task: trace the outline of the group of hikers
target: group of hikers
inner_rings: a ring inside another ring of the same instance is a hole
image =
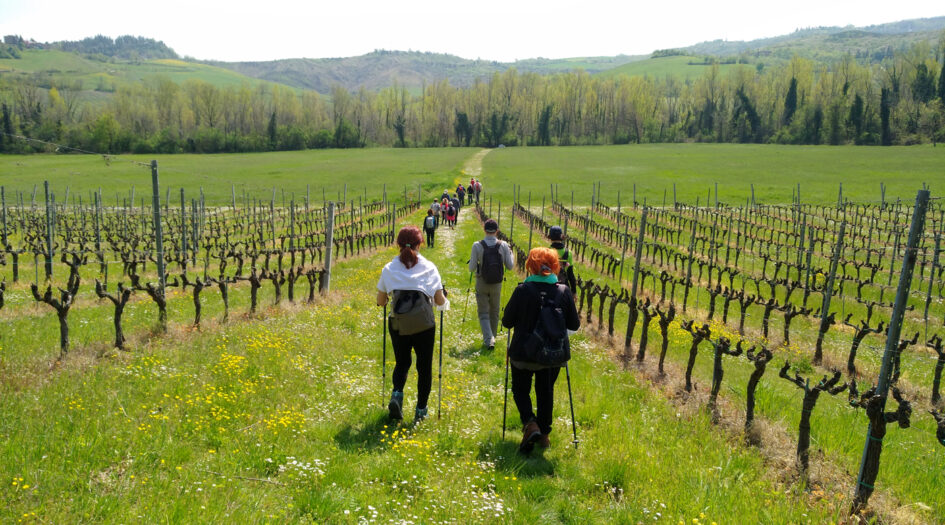
[[[482,188],[481,182],[472,177],[467,187],[463,187],[462,183],[458,184],[455,192],[451,194],[448,189],[444,190],[439,199],[433,201],[428,210],[423,222],[423,232],[426,239],[427,247],[434,248],[435,233],[442,220],[451,229],[455,228],[460,209],[465,204],[470,205],[474,203],[478,204]]]
[[[545,448],[550,446],[549,436],[552,430],[554,386],[562,367],[566,369],[570,354],[569,334],[579,328],[580,324],[573,296],[575,281],[572,256],[564,245],[564,235],[561,227],[553,226],[546,232],[551,247],[538,247],[529,251],[525,265],[528,275],[514,290],[505,305],[500,324],[507,329],[506,388],[511,374],[511,391],[522,425],[521,453],[528,454],[537,446]],[[401,253],[383,267],[378,285],[377,304],[385,308],[385,329],[389,328],[394,355],[393,388],[388,406],[389,417],[394,420],[403,419],[405,383],[416,354],[417,392],[414,420],[418,422],[426,418],[432,382],[432,364],[435,341],[435,311],[439,311],[441,320],[450,303],[437,267],[419,253],[423,240],[420,229],[413,225],[401,228],[396,240]],[[490,218],[483,225],[484,237],[472,245],[468,266],[471,281],[475,277],[475,294],[483,347],[494,350],[499,332],[502,284],[507,270],[515,268],[514,256],[508,244],[497,237],[499,224]],[[433,203],[424,221],[428,248],[433,246],[433,233],[439,222]],[[469,187],[477,201],[482,185],[472,179]],[[456,212],[448,212],[454,203],[449,201],[445,220],[455,221]],[[461,201],[465,189],[459,186],[455,198]],[[533,382],[535,394],[534,408],[531,397]]]

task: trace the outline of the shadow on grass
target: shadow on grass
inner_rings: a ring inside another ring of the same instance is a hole
[[[345,425],[339,432],[335,434],[334,439],[340,449],[349,450],[375,451],[386,448],[386,444],[381,442],[382,438],[381,432],[386,426],[389,435],[400,423],[390,420],[386,412],[381,412],[376,415],[365,420],[364,424],[360,426],[349,424]]]
[[[478,459],[482,461],[495,461],[496,470],[510,473],[522,478],[531,478],[550,477],[555,475],[556,462],[545,458],[545,450],[537,447],[528,456],[518,453],[518,440],[519,432],[507,433],[506,439],[502,440],[500,435],[494,435],[492,439],[484,441],[480,446]]]

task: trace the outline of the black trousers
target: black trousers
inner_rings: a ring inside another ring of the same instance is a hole
[[[435,229],[428,229],[424,229],[426,235],[427,247],[432,248],[434,247],[434,245]]]
[[[395,360],[395,365],[392,377],[394,390],[403,392],[412,362],[412,349],[417,355],[416,366],[418,376],[417,385],[417,408],[426,408],[432,385],[432,365],[436,326],[420,333],[403,336],[389,326],[390,333]]]
[[[523,425],[527,423],[530,419],[535,418],[542,433],[546,435],[550,434],[553,417],[554,385],[560,372],[560,368],[548,368],[535,371],[517,368],[513,363],[511,367],[512,390],[513,398],[520,414],[520,418]],[[532,408],[531,391],[533,375],[534,377],[537,411],[537,417]]]

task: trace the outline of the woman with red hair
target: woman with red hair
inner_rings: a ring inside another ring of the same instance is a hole
[[[390,316],[387,320],[395,359],[395,367],[392,374],[393,392],[388,406],[390,418],[399,420],[403,418],[403,391],[412,361],[411,349],[417,354],[418,389],[415,413],[415,422],[424,419],[427,414],[427,403],[432,384],[432,362],[435,339],[435,317],[433,313],[433,303],[440,310],[447,310],[449,305],[438,269],[434,264],[418,253],[423,241],[420,230],[414,226],[406,226],[400,230],[396,241],[401,253],[384,267],[378,284],[377,305],[386,306],[393,295],[393,305]]]
[[[560,366],[548,366],[533,362],[526,354],[526,342],[537,327],[543,305],[549,302],[562,312],[566,330],[576,331],[580,323],[572,295],[566,286],[558,283],[559,260],[556,251],[544,247],[531,249],[525,265],[529,275],[514,291],[505,307],[502,322],[503,326],[514,330],[508,349],[508,358],[511,364],[512,392],[523,426],[523,435],[519,450],[525,454],[530,453],[536,443],[543,448],[550,446],[549,437],[553,415],[554,384],[559,374]],[[531,405],[531,387],[534,376],[537,416]],[[569,344],[565,333],[564,342],[569,355]]]

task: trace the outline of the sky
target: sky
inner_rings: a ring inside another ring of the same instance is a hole
[[[554,58],[648,54],[657,49],[683,47],[709,40],[747,40],[788,34],[800,28],[823,26],[861,26],[945,15],[945,1],[801,0],[770,2],[755,0],[661,0],[640,1],[485,0],[461,2],[446,0],[271,0],[263,1],[169,0],[145,2],[129,0],[0,0],[0,34],[16,34],[42,42],[79,39],[100,34],[108,36],[135,35],[161,40],[180,55],[204,60],[255,61],[302,57],[311,58],[358,56],[378,49],[424,51],[453,54],[465,58],[507,62],[535,57]]]

